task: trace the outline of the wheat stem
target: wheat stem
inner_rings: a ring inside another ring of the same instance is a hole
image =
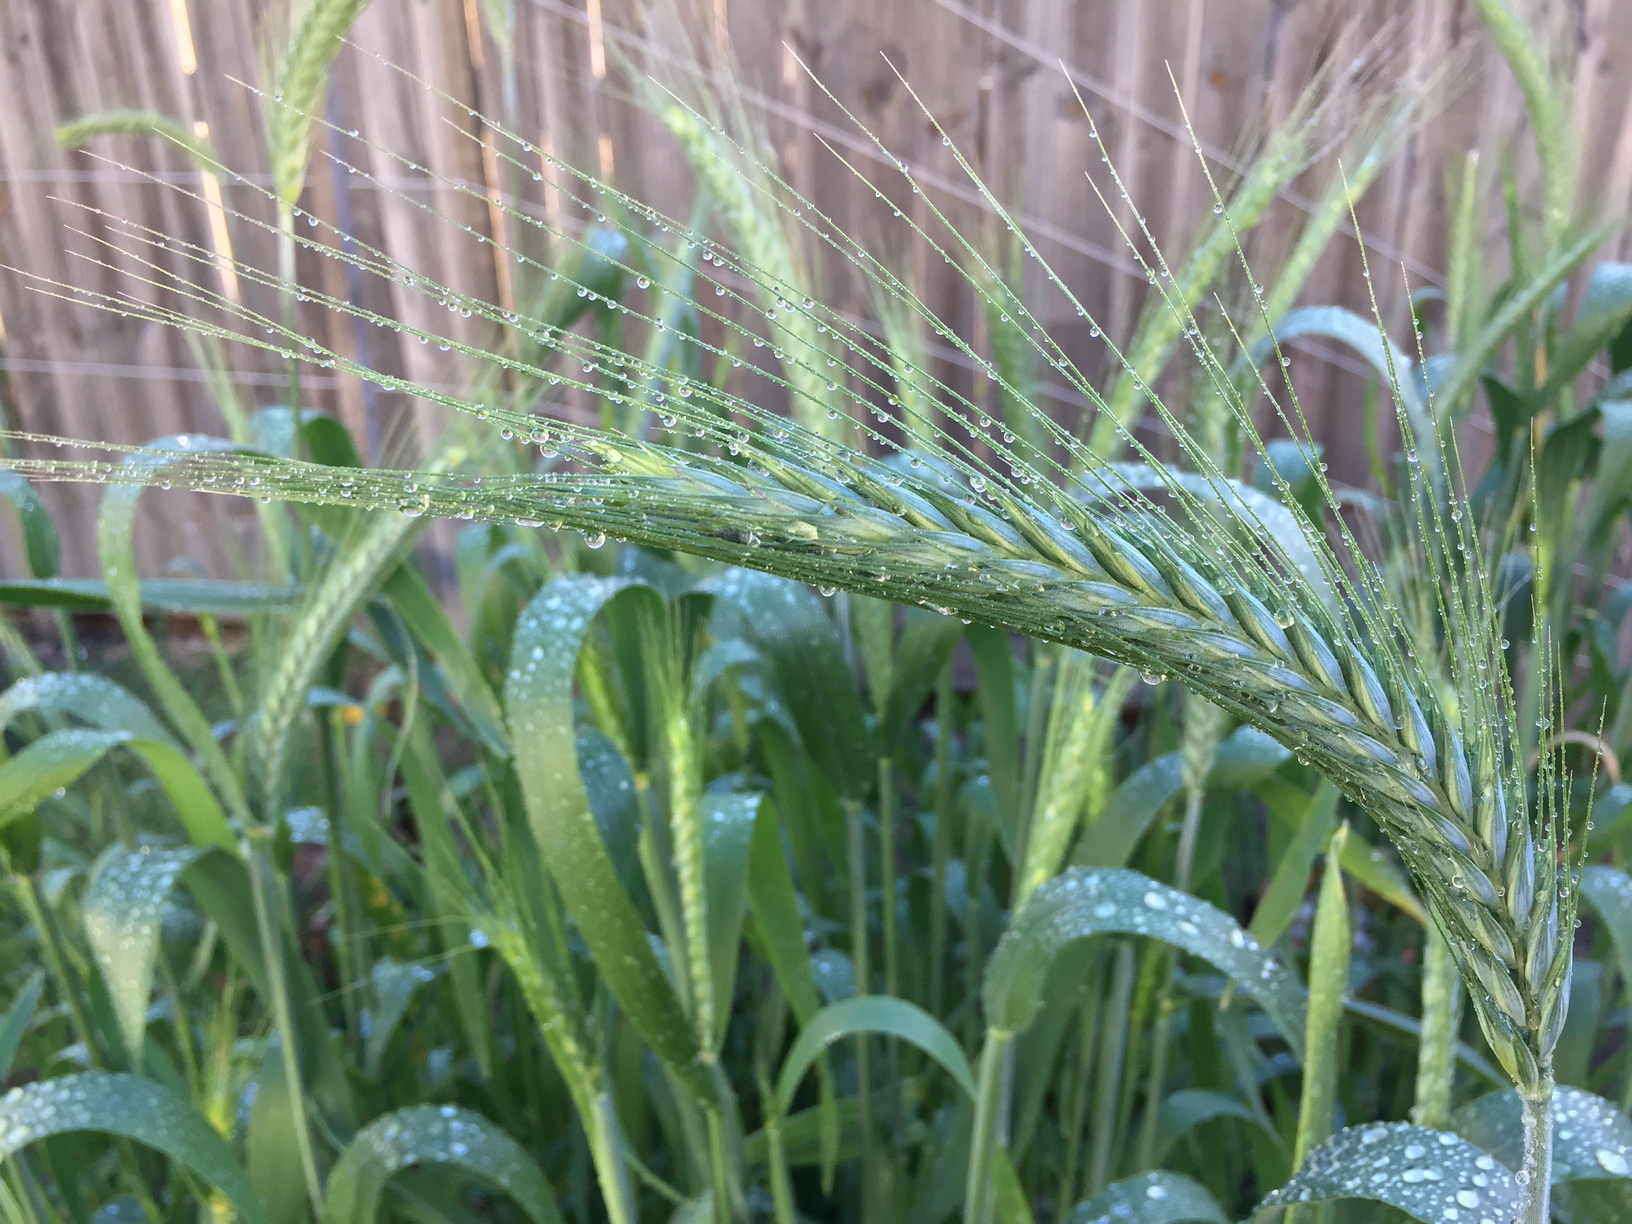
[[[1520,1191],[1520,1205],[1514,1224],[1550,1224],[1550,1189],[1552,1173],[1554,1116],[1551,1065],[1545,1067],[1541,1081],[1534,1089],[1521,1091],[1524,1146],[1521,1166],[1516,1176]]]

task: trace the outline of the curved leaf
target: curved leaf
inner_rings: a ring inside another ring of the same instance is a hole
[[[624,888],[594,819],[577,764],[572,684],[578,653],[591,622],[611,600],[621,595],[656,600],[655,592],[621,580],[567,574],[546,584],[523,611],[515,629],[505,701],[517,769],[533,835],[604,980],[639,1033],[657,1054],[690,1078],[701,1095],[712,1098],[712,1087],[698,1060],[695,1034],[670,980],[653,951],[643,921]]]
[[[703,587],[718,596],[713,613],[717,637],[742,637],[754,645],[775,676],[784,703],[794,719],[805,748],[834,785],[846,798],[858,798],[872,782],[872,760],[861,702],[854,688],[839,632],[817,596],[801,584],[754,571],[731,569]]]
[[[1156,1125],[1157,1137],[1154,1158],[1158,1163],[1162,1162],[1173,1145],[1192,1129],[1218,1118],[1233,1118],[1258,1126],[1272,1143],[1280,1144],[1280,1136],[1270,1128],[1264,1115],[1254,1111],[1237,1099],[1222,1092],[1203,1089],[1187,1089],[1173,1093],[1162,1101],[1158,1109]]]
[[[993,953],[982,990],[989,1025],[1008,1032],[1023,1032],[1041,1007],[1041,992],[1055,958],[1069,943],[1098,934],[1121,933],[1155,937],[1208,961],[1229,976],[1240,991],[1260,1004],[1295,1053],[1302,1057],[1306,996],[1294,973],[1264,949],[1223,912],[1200,900],[1128,869],[1073,870],[1042,886],[1015,918]]]
[[[0,472],[0,496],[10,501],[18,517],[30,570],[36,579],[51,579],[57,575],[60,563],[60,541],[53,520],[32,484],[16,472]]]
[[[240,819],[250,819],[237,775],[216,737],[211,722],[165,660],[142,618],[142,582],[137,568],[134,544],[135,511],[144,489],[144,482],[188,454],[236,451],[233,443],[203,435],[178,435],[158,439],[142,452],[127,456],[116,475],[130,474],[134,483],[110,483],[105,488],[97,523],[97,547],[110,602],[133,657],[167,717],[202,763],[203,771]]]
[[[373,1001],[364,1047],[364,1065],[369,1074],[378,1077],[383,1066],[384,1059],[398,1028],[410,1005],[423,986],[434,980],[435,975],[423,965],[416,963],[404,963],[387,956],[376,961],[369,974]]]
[[[245,615],[288,610],[299,603],[301,588],[278,584],[187,579],[155,579],[142,582],[139,595],[142,606],[163,610],[221,615]],[[43,578],[31,580],[13,579],[0,581],[0,602],[22,606],[57,607],[73,610],[105,611],[115,607],[115,596],[107,582],[95,579]]]
[[[163,788],[193,843],[229,848],[236,844],[219,803],[186,756],[169,740],[138,739],[126,731],[70,728],[54,731],[34,741],[0,767],[0,826],[31,812],[55,792],[72,784],[116,747],[125,747],[139,755]]]
[[[1115,1221],[1131,1224],[1179,1224],[1186,1221],[1203,1221],[1209,1224],[1227,1224],[1228,1218],[1208,1191],[1196,1181],[1181,1174],[1163,1171],[1154,1171],[1110,1184],[1099,1194],[1077,1205],[1066,1218],[1066,1224],[1111,1224]]]
[[[1617,954],[1619,970],[1625,982],[1632,983],[1632,879],[1626,873],[1605,865],[1595,864],[1583,868],[1580,883],[1580,892],[1598,915],[1611,937]]]
[[[1254,1216],[1270,1209],[1338,1199],[1364,1199],[1388,1204],[1423,1224],[1504,1224],[1516,1216],[1519,1190],[1511,1173],[1490,1155],[1456,1135],[1396,1122],[1349,1127],[1312,1152],[1300,1170],[1285,1184],[1258,1204]]]
[[[1557,1184],[1576,1180],[1621,1179],[1632,1177],[1632,1120],[1601,1097],[1578,1088],[1559,1086],[1554,1091],[1553,1183]],[[1516,1090],[1509,1089],[1480,1096],[1457,1109],[1449,1120],[1451,1129],[1513,1169],[1522,1162],[1523,1134],[1521,1103]]]
[[[16,1087],[0,1099],[0,1157],[8,1157],[31,1142],[60,1134],[85,1131],[117,1135],[151,1146],[218,1188],[246,1224],[266,1224],[262,1206],[228,1144],[192,1105],[155,1082],[132,1075],[90,1072]]]
[[[1102,813],[1082,835],[1074,857],[1078,866],[1122,867],[1165,805],[1182,790],[1181,756],[1177,751],[1152,759],[1128,776],[1111,794]],[[1276,770],[1292,754],[1257,728],[1242,726],[1221,742],[1206,784],[1211,789],[1234,789],[1251,786]]]
[[[937,1061],[972,1099],[976,1094],[975,1076],[961,1047],[941,1023],[919,1007],[902,999],[886,996],[858,996],[829,1005],[804,1026],[785,1058],[775,1087],[779,1111],[787,1113],[800,1082],[818,1055],[832,1043],[848,1036],[869,1033],[892,1035],[918,1047]]]
[[[552,1189],[536,1163],[517,1142],[485,1117],[450,1105],[437,1106],[421,1105],[385,1114],[366,1125],[345,1150],[329,1178],[322,1209],[322,1224],[372,1224],[384,1186],[394,1174],[411,1165],[434,1163],[448,1165],[507,1192],[535,1224],[557,1224],[561,1219]]]
[[[0,694],[0,730],[4,730],[19,715],[30,712],[45,715],[69,715],[102,730],[126,732],[136,739],[144,739],[176,746],[174,739],[145,703],[120,685],[105,677],[90,672],[61,672],[25,677]]]
[[[159,949],[163,914],[169,905],[172,890],[185,869],[205,851],[197,846],[172,851],[145,847],[135,852],[118,852],[104,861],[81,902],[82,920],[88,940],[104,977],[119,1025],[134,1063],[139,1066],[155,964]]]

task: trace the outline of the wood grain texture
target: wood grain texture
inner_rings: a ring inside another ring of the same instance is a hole
[[[474,234],[493,234],[489,193],[501,190],[553,224],[582,225],[576,194],[495,158],[480,123],[440,93],[500,120],[546,154],[610,173],[620,186],[684,218],[694,190],[638,76],[683,82],[694,51],[733,68],[791,183],[826,213],[917,278],[927,299],[981,344],[984,324],[952,272],[893,225],[890,206],[924,212],[839,108],[847,108],[929,181],[954,220],[996,242],[999,232],[902,81],[906,79],[1113,338],[1127,337],[1148,289],[1116,230],[1134,211],[1116,196],[1109,216],[1088,181],[1107,182],[1090,134],[1090,114],[1153,235],[1176,256],[1212,199],[1181,119],[1175,84],[1221,187],[1317,72],[1330,82],[1317,162],[1297,180],[1247,247],[1269,275],[1381,90],[1419,90],[1442,69],[1429,120],[1403,142],[1358,212],[1386,311],[1411,287],[1435,284],[1444,260],[1446,176],[1474,148],[1490,183],[1479,219],[1487,285],[1506,273],[1497,170],[1510,164],[1523,182],[1535,172],[1520,96],[1464,0],[678,0],[693,48],[660,33],[636,0],[374,0],[339,59],[302,206],[456,289],[494,300],[518,287]],[[51,140],[55,125],[95,110],[136,107],[204,124],[232,170],[264,182],[260,47],[276,34],[267,0],[187,0],[198,71],[184,74],[170,0],[0,0],[0,259],[18,271],[0,275],[8,407],[24,429],[135,442],[186,430],[220,432],[219,417],[188,341],[176,333],[36,293],[31,276],[107,291],[128,282],[129,260],[86,261],[114,215],[207,248],[212,241],[198,174],[182,155],[148,140],[109,136],[68,154]],[[1569,111],[1583,169],[1579,209],[1604,217],[1632,202],[1632,6],[1619,0],[1540,6],[1572,92]],[[222,576],[253,569],[251,515],[230,503],[151,497],[138,545],[150,573],[183,556]],[[374,460],[412,459],[436,433],[436,412],[378,388],[309,371],[302,394],[341,415]],[[1328,444],[1337,479],[1363,479],[1360,413],[1366,383],[1346,356],[1314,344],[1295,353],[1293,373],[1316,433]],[[301,320],[350,357],[430,383],[460,384],[460,362],[384,329],[307,310]],[[435,302],[307,253],[299,270],[311,286],[414,323],[448,323]],[[249,187],[227,182],[232,244],[241,262],[275,267],[269,210]],[[64,531],[66,573],[94,574],[94,489],[47,489]],[[1338,237],[1302,297],[1365,308],[1355,240]],[[1070,305],[1026,269],[1034,309],[1090,370],[1105,359]],[[232,380],[247,407],[281,399],[283,372],[256,353],[232,352]],[[820,271],[836,305],[864,312],[863,287],[832,265]],[[22,557],[9,525],[0,529],[0,573],[19,573]],[[510,222],[503,238],[542,258],[542,237]],[[835,160],[828,145],[878,183],[887,201]],[[244,284],[246,302],[275,312],[265,287]],[[1224,295],[1237,308],[1251,297],[1237,274]],[[508,11],[509,37],[501,43],[489,19]],[[185,261],[159,250],[157,261],[179,275]],[[1060,393],[1050,402],[1068,416],[1081,406]],[[1604,254],[1632,251],[1624,234]]]

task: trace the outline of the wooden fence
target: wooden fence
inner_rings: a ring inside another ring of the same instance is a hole
[[[1520,94],[1464,0],[689,0],[683,35],[632,0],[373,0],[339,60],[301,207],[459,289],[496,299],[510,291],[492,258],[474,257],[467,230],[486,233],[493,217],[481,197],[454,184],[494,185],[495,162],[481,122],[440,94],[502,120],[546,155],[577,162],[681,217],[693,192],[681,155],[652,110],[649,72],[684,89],[719,87],[729,58],[746,111],[758,117],[791,182],[832,217],[918,274],[930,301],[977,333],[980,323],[950,274],[902,244],[872,186],[849,173],[829,148],[883,184],[886,163],[845,111],[913,166],[963,224],[981,228],[984,207],[941,140],[938,123],[1024,221],[1049,259],[1116,339],[1129,334],[1148,286],[1116,230],[1134,214],[1100,204],[1090,179],[1105,185],[1094,125],[1157,241],[1180,246],[1211,205],[1204,166],[1226,187],[1259,135],[1294,112],[1306,84],[1320,75],[1328,98],[1316,137],[1326,154],[1282,196],[1251,250],[1270,265],[1381,99],[1411,95],[1421,115],[1359,207],[1360,228],[1386,293],[1438,283],[1443,262],[1447,177],[1476,149],[1485,186],[1478,220],[1488,284],[1505,272],[1499,170],[1531,183],[1536,173]],[[107,294],[132,286],[133,262],[100,246],[117,218],[236,257],[248,268],[276,266],[252,185],[267,183],[260,47],[276,42],[276,12],[262,0],[0,0],[0,259],[7,411],[23,429],[133,443],[183,431],[221,432],[217,397],[230,392],[248,409],[279,401],[283,374],[251,353],[228,353],[228,375],[213,383],[182,334],[53,296],[53,281]],[[1580,211],[1612,216],[1632,202],[1632,4],[1617,0],[1535,4],[1570,85],[1570,121],[1582,165]],[[149,497],[139,551],[150,573],[181,559],[209,574],[253,572],[253,515],[221,499]],[[204,135],[245,184],[227,182],[226,208],[248,214],[225,223],[192,164],[149,138],[99,137],[86,152],[64,153],[51,137],[58,123],[110,108],[160,111]],[[1362,378],[1344,354],[1315,345],[1299,352],[1296,385],[1339,476],[1360,479]],[[340,413],[375,458],[403,453],[419,410],[355,379],[318,376],[302,388]],[[330,329],[328,342],[374,367],[435,383],[460,381],[458,364],[385,328]],[[47,491],[65,533],[67,573],[94,575],[94,489],[58,487]],[[1366,307],[1356,241],[1337,237],[1302,299]],[[312,258],[301,275],[384,314],[429,319],[425,298],[347,283],[339,263]],[[1040,312],[1069,350],[1094,357],[1086,323],[1042,293]],[[550,221],[573,212],[571,195],[548,179],[520,194]],[[9,530],[0,530],[0,573],[21,573],[21,553]],[[835,280],[842,306],[865,311],[862,292]],[[231,288],[256,301],[267,292],[247,276]],[[183,274],[180,255],[159,249],[154,262]],[[1199,159],[1181,117],[1180,98],[1204,156]]]

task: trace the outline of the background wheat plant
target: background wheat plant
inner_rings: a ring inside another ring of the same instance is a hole
[[[123,676],[47,668],[7,621],[0,816],[11,896],[0,1067],[30,1073],[0,1105],[7,1220],[323,1219],[738,1220],[1219,1220],[1266,1210],[1470,1222],[1622,1219],[1632,1208],[1632,1121],[1596,1092],[1632,1087],[1623,998],[1632,977],[1632,910],[1618,753],[1632,731],[1632,672],[1617,641],[1632,587],[1605,588],[1628,508],[1632,276],[1600,263],[1572,312],[1559,292],[1608,231],[1571,223],[1552,177],[1535,233],[1513,209],[1514,277],[1486,301],[1469,271],[1477,172],[1461,184],[1444,318],[1369,264],[1373,317],[1295,304],[1304,278],[1400,136],[1430,111],[1416,91],[1382,93],[1274,285],[1257,284],[1242,250],[1276,193],[1330,149],[1336,80],[1321,79],[1234,184],[1208,180],[1216,205],[1182,261],[1161,255],[1108,154],[1096,181],[1151,289],[1149,308],[1102,378],[1036,322],[1051,297],[1102,330],[948,134],[944,142],[995,225],[968,233],[911,165],[891,158],[891,239],[862,242],[785,181],[727,73],[641,81],[700,183],[692,215],[668,216],[485,116],[477,142],[504,173],[575,202],[567,222],[348,133],[367,165],[320,139],[325,75],[361,5],[315,0],[297,12],[264,106],[275,179],[264,185],[161,116],[91,116],[58,133],[69,144],[143,132],[183,146],[233,228],[266,237],[277,268],[222,267],[218,249],[91,210],[74,241],[125,279],[35,284],[39,292],[185,331],[212,371],[246,345],[288,365],[286,402],[253,411],[223,392],[227,439],[188,434],[136,449],[11,431],[2,469],[36,572],[0,594],[45,607],[71,661],[74,607],[111,610],[130,652]],[[399,169],[491,210],[486,232],[423,207],[505,268],[514,300],[485,302],[336,227],[300,201],[311,149],[380,186]],[[255,498],[269,561],[255,582],[142,581],[133,546],[137,502],[149,487]],[[1374,490],[1336,488],[1307,429],[1282,344],[1304,335],[1348,345],[1372,367],[1399,454],[1374,449]],[[303,366],[367,380],[439,410],[447,429],[426,462],[367,468],[340,422],[301,401]],[[30,481],[103,484],[99,584],[57,579],[55,529]],[[414,383],[319,341],[319,313],[459,354],[459,385]],[[1479,7],[1524,86],[1549,174],[1571,173],[1547,74],[1513,15],[1495,0]],[[419,295],[458,322],[445,329],[378,314],[298,272],[318,260]],[[933,311],[890,245],[905,242],[964,278],[981,334]],[[412,555],[435,519],[458,521],[459,629]],[[196,614],[208,662],[188,674],[149,624],[155,608]],[[1457,433],[1477,390],[1496,422],[1495,453],[1474,471]],[[1041,378],[1090,405],[1079,429],[1040,409]],[[863,289],[866,312],[838,308],[831,269]],[[1410,344],[1389,337],[1393,299],[1409,302]],[[649,18],[683,46],[690,31],[672,12]],[[221,616],[246,617],[246,644],[223,638]],[[1241,277],[1244,308],[1211,307]]]

